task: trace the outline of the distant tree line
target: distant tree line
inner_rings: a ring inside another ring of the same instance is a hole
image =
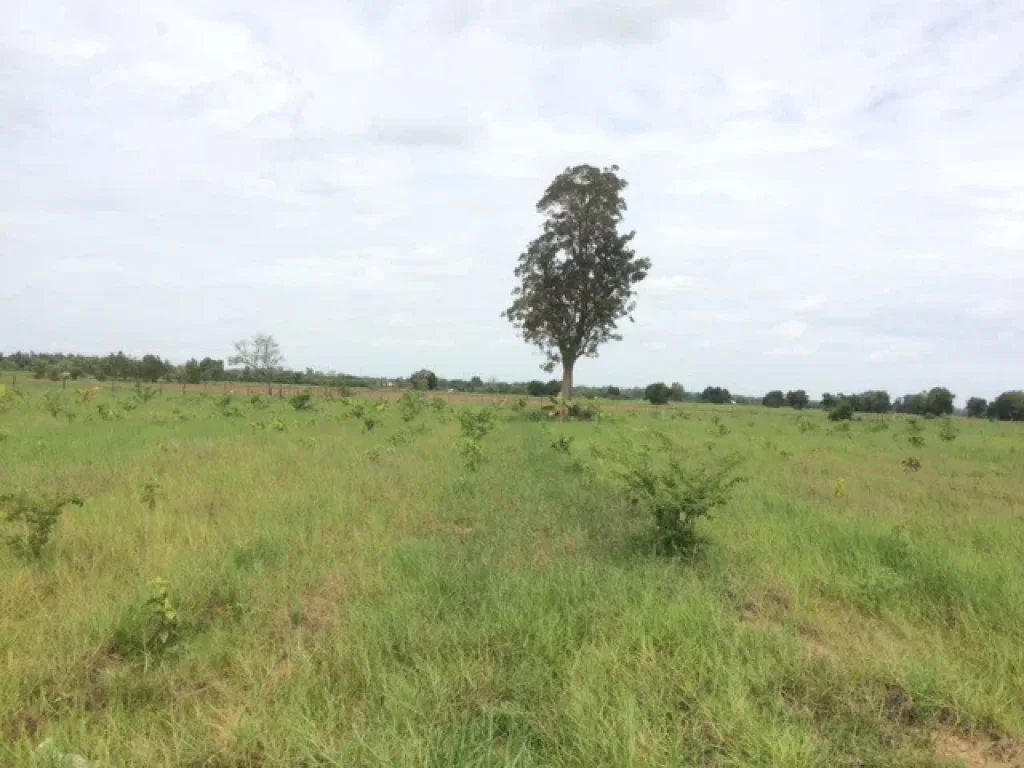
[[[265,382],[271,384],[318,386],[341,388],[376,388],[389,384],[394,387],[498,395],[545,397],[558,395],[563,389],[564,380],[506,382],[474,376],[468,379],[445,378],[424,367],[406,377],[390,378],[362,376],[308,368],[296,370],[280,366],[280,352],[265,344],[273,339],[256,335],[245,348],[243,341],[236,344],[236,355],[227,360],[204,357],[176,365],[156,354],[133,356],[121,351],[103,356],[26,352],[0,354],[0,371],[20,373],[51,380],[88,378],[103,381],[183,382],[188,384]],[[811,401],[805,390],[772,390],[760,398],[734,395],[726,388],[711,385],[698,392],[687,391],[680,382],[656,382],[645,387],[575,386],[575,397],[620,400],[646,400],[654,404],[689,403],[760,405],[769,407],[820,408],[831,410],[846,403],[854,413],[902,413],[926,416],[940,416],[954,413],[954,394],[943,386],[893,399],[885,390],[870,390],[856,394],[825,393],[819,402]],[[1003,393],[991,401],[976,396],[967,400],[966,413],[969,417],[1024,422],[1024,391],[1016,390]]]

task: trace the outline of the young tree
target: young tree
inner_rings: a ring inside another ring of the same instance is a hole
[[[673,382],[669,388],[670,392],[669,399],[674,402],[684,402],[686,394],[682,384],[678,382]]]
[[[800,410],[806,408],[809,403],[809,398],[805,390],[799,390],[786,392],[786,401],[789,406],[795,409]]]
[[[265,379],[268,387],[268,394],[273,394],[273,378],[284,359],[278,344],[272,336],[258,333],[249,340],[242,340],[234,343],[236,354],[229,359],[230,365],[241,365]]]
[[[616,333],[617,323],[634,310],[634,285],[646,277],[651,262],[636,256],[630,245],[635,233],[620,234],[617,230],[627,206],[622,195],[628,183],[618,176],[618,165],[600,169],[588,164],[567,168],[552,181],[535,208],[545,219],[542,232],[519,257],[515,275],[519,282],[513,293],[513,304],[503,313],[527,341],[539,347],[548,357],[543,370],[551,371],[559,363],[563,370],[561,395],[568,400],[572,395],[574,366],[580,357],[596,357],[599,345],[622,337]]]

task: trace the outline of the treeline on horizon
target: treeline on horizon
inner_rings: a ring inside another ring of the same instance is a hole
[[[820,401],[812,401],[804,390],[772,390],[762,397],[735,395],[725,388],[709,386],[700,392],[688,392],[681,384],[658,382],[645,387],[577,386],[575,392],[578,397],[630,400],[647,400],[654,404],[693,402],[781,407],[833,409],[847,403],[854,413],[898,413],[928,416],[940,416],[954,413],[954,394],[944,387],[936,387],[924,392],[907,394],[894,399],[885,390],[871,390],[856,394],[824,393]],[[119,352],[102,356],[18,351],[7,355],[0,353],[0,370],[13,373],[27,373],[38,379],[52,380],[88,378],[98,380],[189,383],[245,383],[268,378],[245,367],[228,367],[223,359],[205,357],[177,365],[151,353],[138,357]],[[387,385],[427,390],[452,390],[457,392],[557,397],[563,384],[555,378],[547,381],[506,382],[474,376],[469,379],[445,379],[424,368],[406,377],[393,378],[361,376],[309,368],[302,371],[280,367],[268,377],[274,384],[344,388],[378,388]],[[991,401],[978,397],[969,398],[964,411],[968,417],[1024,422],[1024,390],[1006,391]]]

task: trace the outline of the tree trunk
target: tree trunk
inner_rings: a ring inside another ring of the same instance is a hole
[[[268,396],[273,397],[273,385],[272,378],[268,372],[267,376]]]
[[[575,361],[563,360],[563,375],[561,395],[564,400],[568,401],[572,399],[573,381],[573,374]]]

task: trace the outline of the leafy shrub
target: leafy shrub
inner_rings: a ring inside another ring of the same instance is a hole
[[[480,467],[484,460],[483,446],[480,440],[467,437],[462,437],[457,442],[457,447],[465,462],[466,468],[472,471],[476,471]]]
[[[571,452],[571,448],[574,438],[570,436],[560,436],[551,442],[552,448],[558,452],[568,454]]]
[[[396,451],[392,445],[385,448],[375,447],[368,450],[365,455],[371,463],[378,463],[382,456],[386,454],[392,454]]]
[[[652,517],[655,551],[668,554],[686,553],[697,543],[696,526],[700,519],[710,517],[713,510],[723,505],[728,501],[735,486],[744,480],[734,474],[740,459],[729,458],[685,464],[672,442],[662,435],[657,435],[661,444],[655,450],[646,444],[619,456],[617,473],[625,484],[631,508],[642,515]],[[667,460],[658,461],[667,452]]]
[[[600,414],[600,410],[597,404],[593,402],[582,402],[577,400],[567,402],[567,410],[566,414],[569,419],[581,421],[592,421],[597,419]]]
[[[915,472],[920,470],[922,465],[919,459],[915,457],[909,457],[901,461],[901,462],[906,472]]]
[[[808,418],[804,416],[799,416],[796,421],[796,425],[799,432],[804,433],[817,429],[817,426]]]
[[[489,408],[478,410],[467,409],[460,411],[458,417],[463,437],[480,440],[492,430],[495,424],[495,411]]]
[[[27,492],[20,492],[0,495],[0,510],[4,511],[0,520],[3,524],[0,534],[0,538],[4,539],[14,555],[24,561],[39,561],[57,523],[66,506],[71,505],[81,506],[84,502],[81,497],[71,494],[46,495],[32,498]]]
[[[121,415],[111,409],[109,405],[105,403],[98,403],[96,407],[97,408],[97,412],[101,419],[105,421],[110,421],[120,419]]]
[[[135,391],[135,395],[138,400],[143,403],[147,403],[159,394],[159,390],[154,387],[146,385],[145,386],[140,382],[136,382]]]
[[[944,441],[948,442],[957,439],[958,434],[953,425],[951,417],[947,416],[942,419],[942,427],[940,428],[939,437]]]
[[[5,412],[12,407],[15,399],[19,394],[18,390],[7,386],[0,383],[0,413]]]
[[[845,400],[840,400],[828,413],[828,418],[832,421],[848,421],[852,419],[854,411],[851,404]]]
[[[289,402],[296,411],[306,411],[312,409],[312,404],[313,396],[311,391],[307,389],[293,395],[289,398]]]
[[[397,405],[400,417],[405,422],[410,422],[416,419],[422,412],[426,406],[426,400],[423,395],[411,390],[407,390],[399,399]]]
[[[140,500],[149,508],[150,512],[154,512],[161,493],[161,487],[159,483],[154,480],[144,484],[140,493]]]
[[[64,409],[64,403],[61,394],[56,392],[48,392],[44,397],[44,406],[53,418],[59,417]]]
[[[925,442],[924,438],[920,435],[917,434],[913,434],[909,436],[908,440],[911,445],[915,447],[919,447],[923,446]]]
[[[167,582],[159,577],[150,583],[151,593],[144,605],[148,615],[148,626],[147,645],[149,650],[158,654],[162,654],[177,644],[181,637],[178,614],[170,600]]]
[[[467,468],[471,471],[476,471],[484,461],[484,454],[481,440],[493,429],[495,422],[495,413],[493,409],[487,408],[480,410],[463,410],[459,412],[459,419],[461,430],[461,436],[457,443],[457,447],[465,462]]]
[[[132,607],[121,621],[115,631],[113,639],[115,647],[120,654],[128,658],[145,657],[160,657],[175,649],[183,638],[182,628],[179,615],[170,598],[168,582],[161,578],[156,578],[148,584],[149,595],[141,604]]]

